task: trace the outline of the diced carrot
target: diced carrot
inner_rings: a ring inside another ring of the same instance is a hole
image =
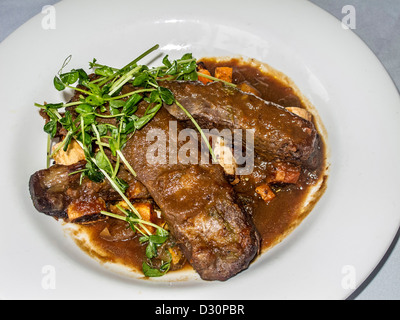
[[[183,254],[180,249],[176,246],[172,247],[169,247],[168,250],[171,256],[171,260],[172,264],[177,264],[182,260],[183,256]]]
[[[206,84],[210,82],[213,82],[213,80],[209,79],[208,78],[199,76],[198,79],[200,81],[204,84]],[[211,76],[210,72],[206,69],[199,69],[198,72],[199,73]]]
[[[145,202],[136,202],[132,204],[139,213],[143,221],[154,222],[154,213],[153,206],[151,203]],[[121,207],[126,210],[131,210],[128,205],[125,201],[119,201],[118,204]],[[155,231],[155,228],[151,226],[147,225],[145,225],[148,230],[152,233],[156,232]],[[120,213],[119,209],[115,208],[114,209],[119,211],[118,214],[120,214]]]
[[[151,203],[144,202],[142,203],[134,203],[133,206],[137,209],[143,220],[150,222],[153,222],[153,207]],[[146,228],[152,233],[156,232],[155,231],[155,228],[151,226],[147,225],[146,224]]]
[[[256,188],[256,191],[266,203],[267,203],[277,196],[275,194],[269,186],[268,184],[262,184]]]
[[[277,163],[273,175],[270,177],[269,182],[272,183],[284,183],[295,184],[297,183],[300,176],[301,171],[301,167],[291,165],[286,163]]]
[[[230,83],[232,82],[232,78],[233,70],[231,67],[218,67],[216,68],[215,69],[215,77],[219,79]]]
[[[147,202],[137,202],[139,203],[134,203],[133,206],[137,209],[143,220],[150,222],[152,222],[152,204]]]

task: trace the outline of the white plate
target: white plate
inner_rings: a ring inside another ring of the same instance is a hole
[[[362,41],[333,17],[306,1],[254,1],[245,4],[241,1],[204,1],[200,4],[186,1],[89,1],[65,0],[55,6],[56,29],[45,29],[49,16],[39,13],[0,45],[0,83],[3,115],[1,119],[3,155],[1,159],[2,176],[1,183],[2,217],[0,225],[0,298],[35,299],[261,299],[345,299],[364,281],[385,254],[399,227],[400,173],[398,166],[400,158],[400,100],[394,85],[382,66]],[[86,66],[94,58],[119,67],[156,43],[160,43],[162,52],[178,58],[184,52],[191,52],[196,56],[245,55],[267,63],[291,77],[318,110],[328,132],[331,155],[330,176],[326,193],[305,221],[283,242],[257,260],[249,269],[226,282],[193,281],[174,283],[156,283],[130,279],[111,273],[80,251],[62,232],[56,221],[34,211],[28,192],[28,179],[33,172],[45,166],[46,138],[34,102],[58,102],[62,97],[52,87],[53,77],[68,54],[74,55],[68,68]],[[55,275],[54,282],[48,280]]]

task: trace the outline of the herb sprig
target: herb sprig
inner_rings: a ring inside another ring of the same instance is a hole
[[[117,176],[122,164],[135,177],[136,173],[124,156],[122,151],[129,139],[152,119],[164,104],[170,105],[174,103],[183,110],[199,131],[215,162],[216,158],[207,138],[195,120],[190,114],[175,98],[173,94],[169,89],[162,87],[162,81],[171,80],[198,80],[196,59],[189,53],[185,54],[179,59],[171,61],[167,54],[162,60],[162,66],[152,67],[137,64],[141,60],[160,47],[155,45],[120,69],[100,64],[94,59],[89,64],[95,76],[90,76],[82,69],[73,69],[68,72],[64,71],[72,57],[67,57],[53,80],[54,87],[59,91],[70,89],[80,94],[78,101],[64,103],[34,104],[38,107],[42,108],[49,118],[43,129],[48,135],[47,166],[49,167],[51,158],[61,149],[66,151],[72,139],[76,140],[83,150],[86,158],[86,168],[80,171],[81,181],[85,176],[95,182],[101,182],[106,179],[128,205],[129,210],[118,207],[123,215],[117,215],[110,212],[102,211],[104,215],[126,221],[132,230],[141,233],[140,242],[147,243],[146,256],[151,263],[143,263],[143,272],[149,276],[160,276],[166,273],[170,267],[170,261],[165,261],[160,268],[152,268],[151,260],[157,256],[157,248],[163,244],[168,238],[169,232],[163,228],[142,219],[140,214],[125,194],[129,184]],[[51,140],[56,136],[60,126],[65,129],[67,133],[62,141],[55,150],[51,151]],[[148,106],[143,115],[139,117],[136,113],[140,101],[146,101]],[[122,89],[128,82],[133,87],[131,92],[121,93]],[[156,233],[152,234],[147,226],[155,227]]]

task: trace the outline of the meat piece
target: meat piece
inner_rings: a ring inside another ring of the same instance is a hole
[[[312,167],[316,165],[315,153],[319,146],[317,134],[314,124],[290,112],[284,108],[271,102],[266,101],[252,94],[245,93],[238,89],[219,82],[213,82],[205,85],[200,82],[174,81],[165,81],[160,85],[171,90],[177,99],[199,123],[202,128],[254,129],[254,148],[257,153],[269,159],[277,157],[283,160],[294,162]],[[169,113],[180,120],[188,120],[187,116],[176,104],[165,106]]]
[[[163,218],[167,223],[176,242],[192,266],[204,280],[226,280],[243,270],[247,268],[259,250],[259,237],[250,217],[244,213],[235,201],[235,195],[231,186],[225,178],[223,168],[217,164],[192,164],[172,163],[154,164],[147,152],[153,143],[147,137],[149,132],[161,131],[169,142],[169,122],[175,119],[165,110],[161,108],[156,117],[130,139],[123,151],[125,157],[136,172],[138,178],[146,187],[155,201],[162,211]],[[182,128],[179,122],[177,126],[179,132]],[[167,160],[169,155],[167,151]]]
[[[96,219],[100,216],[94,214],[93,208],[103,208],[95,204],[110,201],[122,200],[120,196],[105,179],[102,183],[96,183],[85,177],[80,182],[80,174],[71,174],[85,168],[86,161],[81,161],[72,165],[62,165],[56,164],[46,169],[40,170],[36,172],[30,177],[29,186],[30,194],[34,205],[37,210],[58,219],[68,219],[68,209],[73,220],[80,218],[83,222],[89,217]],[[135,190],[135,198],[148,198],[149,194],[144,186],[125,170],[121,169],[118,176],[129,184],[127,195],[130,190]],[[87,215],[84,219],[83,217],[84,210],[78,209],[89,205],[91,209],[86,211]]]
[[[36,172],[30,177],[29,184],[29,189],[32,200],[35,207],[38,211],[57,218],[66,219],[67,215],[66,210],[68,206],[72,201],[66,193],[70,185],[79,184],[79,175],[69,174],[82,169],[85,167],[85,162],[78,162],[79,163],[70,166],[60,165],[54,165],[47,169],[40,170]]]

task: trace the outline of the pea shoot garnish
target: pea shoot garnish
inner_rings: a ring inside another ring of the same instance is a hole
[[[139,64],[141,60],[160,47],[155,45],[120,69],[97,63],[96,59],[89,63],[89,67],[94,71],[90,76],[83,69],[73,69],[65,73],[65,69],[71,59],[71,55],[66,59],[58,73],[53,80],[53,84],[56,90],[61,91],[68,89],[73,90],[80,96],[78,100],[67,103],[34,104],[47,114],[48,119],[43,129],[48,134],[47,157],[47,167],[50,167],[50,159],[62,148],[65,152],[73,139],[83,148],[86,161],[85,169],[79,171],[82,180],[85,176],[95,182],[101,182],[106,179],[126,203],[129,210],[117,206],[121,213],[120,215],[105,211],[100,212],[110,217],[126,221],[132,230],[141,234],[139,241],[143,244],[147,243],[146,252],[147,262],[143,262],[143,271],[146,276],[160,276],[169,271],[171,261],[165,261],[157,268],[152,266],[152,259],[157,257],[157,249],[168,240],[169,232],[164,228],[143,219],[138,211],[125,194],[128,187],[128,183],[117,176],[119,170],[122,165],[135,177],[136,173],[123,155],[122,151],[127,142],[135,133],[146,125],[157,113],[164,104],[170,105],[174,103],[183,110],[199,131],[207,146],[214,161],[217,161],[208,140],[197,123],[187,110],[176,100],[173,93],[169,89],[162,87],[162,82],[168,80],[198,80],[198,76],[196,59],[189,52],[179,59],[171,61],[167,54],[162,60],[162,65],[157,67],[151,67]],[[62,127],[64,139],[53,151],[50,143],[57,135]],[[148,107],[142,116],[135,115],[141,101],[147,102]],[[128,83],[132,91],[121,93],[123,88]],[[154,234],[148,229],[155,230]],[[214,80],[219,80],[210,76]]]

